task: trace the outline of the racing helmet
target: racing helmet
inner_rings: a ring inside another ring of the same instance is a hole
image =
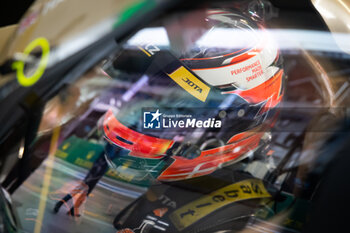
[[[229,10],[214,9],[188,13],[157,24],[152,25],[139,31],[125,43],[122,51],[104,65],[104,71],[117,82],[113,94],[116,100],[115,107],[108,110],[104,117],[102,126],[105,138],[108,142],[106,149],[106,156],[113,168],[129,181],[141,180],[148,176],[163,181],[173,181],[192,178],[209,174],[221,167],[235,163],[245,158],[260,147],[263,135],[270,130],[276,120],[277,108],[283,97],[283,84],[284,76],[277,46],[261,22],[255,21],[242,13]]]

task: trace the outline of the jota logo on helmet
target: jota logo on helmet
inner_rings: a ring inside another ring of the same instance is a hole
[[[155,111],[143,111],[143,125],[144,129],[149,129],[180,128],[221,128],[222,124],[222,121],[214,118],[199,119],[188,114],[166,114],[160,113],[159,108]]]
[[[189,71],[183,66],[180,66],[180,67],[168,75],[169,77],[190,94],[196,98],[203,102],[205,102],[207,97],[208,96],[210,91],[210,87],[196,77]]]
[[[189,85],[189,86],[194,88],[194,90],[199,91],[197,92],[202,93],[203,90],[201,88],[188,78],[186,77],[182,79],[183,81]]]

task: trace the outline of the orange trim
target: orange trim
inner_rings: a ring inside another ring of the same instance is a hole
[[[236,65],[253,57],[257,55],[250,55],[246,54],[249,52],[245,53],[236,57],[234,57],[228,65],[221,66],[217,67],[205,68],[192,69],[193,71],[200,70],[208,70],[222,68],[231,66]],[[237,63],[233,63],[234,59],[236,59],[237,57]],[[254,51],[249,51],[252,52]]]
[[[108,110],[104,118],[103,126],[106,139],[111,142],[117,145],[130,151],[132,156],[151,158],[155,158],[160,155],[162,155],[171,147],[174,142],[171,140],[163,139],[146,135],[143,134],[130,129],[118,121],[111,110]],[[127,143],[117,139],[116,136],[117,136],[131,142],[132,144]]]
[[[223,164],[232,162],[233,161],[249,151],[254,149],[258,146],[262,133],[256,133],[256,134],[237,142],[220,147],[208,150],[202,152],[200,156],[194,159],[187,159],[182,157],[176,156],[172,157],[176,160],[159,175],[158,180],[167,181],[172,181],[186,179],[201,176],[212,173],[220,166]],[[234,148],[240,148],[236,152]]]

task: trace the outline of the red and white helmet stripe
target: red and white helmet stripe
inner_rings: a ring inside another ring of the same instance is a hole
[[[204,48],[210,46],[232,48],[232,52],[221,54],[217,56],[205,57],[186,58],[180,59],[185,63],[200,77],[209,84],[215,86],[225,86],[230,85],[242,90],[247,90],[255,87],[270,79],[280,68],[272,66],[278,56],[278,50],[276,44],[263,27],[258,25],[253,22],[251,26],[246,22],[242,24],[242,16],[238,14],[227,12],[209,11],[208,20],[214,20],[224,24],[233,24],[232,28],[212,28],[208,35],[204,36],[206,38]],[[243,26],[233,26],[241,23]],[[215,41],[213,39],[215,34]]]

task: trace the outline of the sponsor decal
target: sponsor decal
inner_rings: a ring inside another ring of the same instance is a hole
[[[169,207],[171,207],[175,209],[176,209],[176,202],[171,200],[170,198],[165,195],[161,195],[158,199],[160,202],[161,200],[161,203]]]
[[[149,57],[153,56],[155,53],[160,51],[160,50],[156,45],[150,44],[149,44],[142,46],[138,46],[139,49],[143,52]]]
[[[158,109],[155,111],[151,111],[143,110],[143,129],[155,129],[153,130],[161,129],[179,129],[192,128],[192,129],[196,128],[217,129],[222,127],[222,123],[221,119],[217,119],[213,117],[204,117],[200,115],[200,111],[198,109],[198,116],[193,116],[192,114],[174,113],[173,112],[169,114],[163,113]]]
[[[176,70],[168,75],[171,78],[180,86],[189,93],[196,98],[203,102],[205,102],[208,95],[210,91],[210,87],[205,84],[200,80],[194,76],[191,72],[186,69],[186,68],[182,66]]]
[[[220,208],[232,203],[244,200],[259,198],[266,198],[271,196],[267,191],[264,186],[262,180],[253,179],[249,179],[243,181],[226,186],[207,195],[183,206],[171,213],[169,217],[179,231],[184,229],[189,226],[206,216],[212,213]]]
[[[251,75],[247,77],[246,76],[246,81],[249,82],[254,79],[263,75],[264,73],[261,65],[260,60],[257,60],[257,61],[251,64],[244,66],[243,67],[232,70],[231,71],[231,75],[236,75],[250,71],[251,71]]]

